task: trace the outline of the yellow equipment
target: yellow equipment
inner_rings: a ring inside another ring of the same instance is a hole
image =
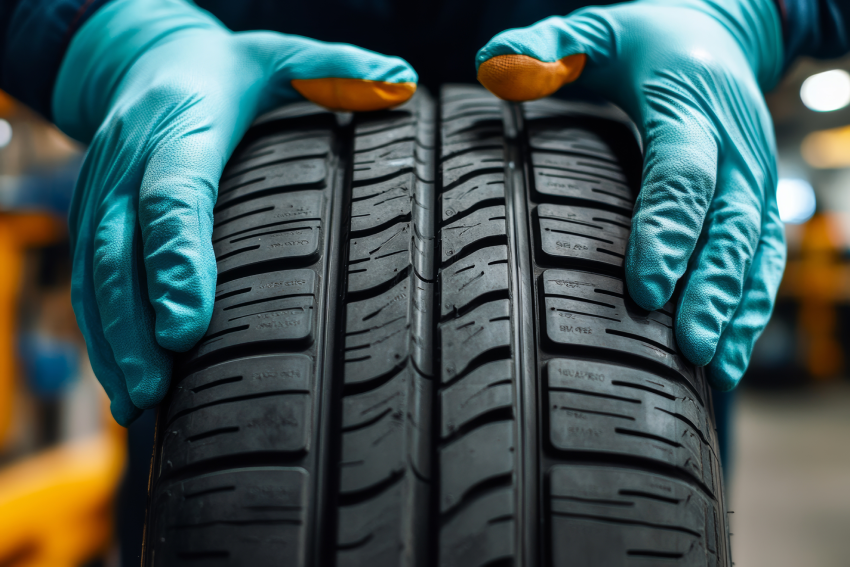
[[[59,241],[66,233],[65,223],[52,215],[43,213],[0,212],[0,452],[7,444],[15,410],[14,403],[17,378],[19,374],[16,362],[16,346],[17,314],[22,282],[24,259],[27,250],[39,246],[44,246]]]
[[[780,298],[789,298],[798,301],[798,319],[800,328],[802,359],[809,374],[816,380],[832,379],[840,375],[845,366],[844,349],[837,334],[839,319],[838,306],[850,304],[850,263],[841,258],[841,224],[847,220],[835,214],[818,214],[801,227],[803,231],[798,255],[789,259],[779,293]]]
[[[87,438],[53,447],[0,468],[0,565],[4,567],[76,567],[103,553],[110,543],[112,534],[112,504],[126,460],[126,431],[111,419],[105,394],[102,401],[103,425],[100,432]],[[0,455],[9,439],[14,415],[19,373],[16,363],[16,316],[21,295],[26,250],[57,242],[67,234],[64,222],[49,214],[0,212]]]
[[[0,471],[0,565],[11,567],[76,567],[104,552],[111,540],[112,530],[112,501],[124,467],[126,448],[126,430],[116,424],[106,411],[106,428],[100,433],[87,439],[58,446],[18,462]]]

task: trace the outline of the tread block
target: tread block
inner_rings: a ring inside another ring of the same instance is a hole
[[[413,475],[409,475],[374,497],[354,505],[344,505],[339,508],[337,535],[337,567],[396,567],[404,564],[407,558],[420,557],[424,550],[416,547],[423,546],[427,525],[427,518],[422,514],[410,516],[410,509],[425,510],[428,506],[428,486]]]
[[[441,159],[447,159],[470,151],[470,148],[504,151],[503,125],[500,110],[484,115],[470,116],[451,123],[444,123],[442,131],[443,137],[441,148]]]
[[[191,352],[188,360],[195,361],[217,351],[245,345],[300,344],[310,343],[313,339],[313,315],[317,282],[315,273],[309,269],[272,272],[238,279],[217,286],[215,303],[210,325],[204,337]]]
[[[513,491],[507,487],[490,492],[474,501],[445,523],[441,529],[439,567],[482,567],[487,565],[510,564],[515,552],[514,533],[515,535],[514,498]]]
[[[494,351],[509,349],[511,345],[510,301],[506,299],[483,304],[463,316],[440,325],[441,347],[442,381],[447,382],[465,372],[473,361]]]
[[[373,122],[362,115],[358,116],[358,120],[354,142],[354,152],[369,152],[380,148],[394,145],[399,143],[416,141],[417,125],[414,120],[412,113],[397,112],[398,117],[391,121],[383,120]]]
[[[234,280],[217,286],[216,296],[221,299],[216,301],[210,325],[204,337],[187,357],[187,362],[194,362],[210,354],[248,344],[263,345],[286,343],[299,344],[310,343],[313,339],[313,308],[316,289],[315,272],[307,269],[275,272]]]
[[[525,118],[527,122],[539,119],[552,119],[558,115],[565,116],[580,115],[577,109],[588,106],[599,107],[614,106],[607,103],[598,104],[592,103],[588,104],[583,100],[564,100],[553,97],[548,97],[521,103]]]
[[[411,173],[384,181],[373,185],[363,186],[354,191],[352,206],[351,229],[352,233],[356,233],[375,229],[391,223],[395,224],[405,220],[410,220],[414,182],[416,178]]]
[[[508,275],[508,257],[507,246],[493,246],[476,251],[441,272],[441,280],[443,292],[441,313],[443,317],[463,310],[487,294],[502,292],[507,293],[509,288]]]
[[[343,423],[342,456],[340,472],[340,489],[342,494],[361,491],[388,481],[394,476],[403,473],[411,465],[420,478],[428,478],[430,474],[430,455],[427,437],[430,428],[431,382],[423,379],[409,365],[386,383],[368,392],[347,396],[343,400]]]
[[[447,139],[459,135],[463,135],[474,130],[486,130],[491,132],[490,137],[494,137],[490,128],[494,126],[501,126],[503,115],[501,102],[491,94],[487,93],[480,98],[464,102],[444,104],[443,109],[444,114],[441,126],[442,133]],[[456,138],[450,142],[457,142]]]
[[[325,187],[328,181],[328,158],[307,158],[295,161],[276,164],[248,171],[234,176],[220,183],[216,207],[216,212],[230,205],[267,194],[304,189],[320,189]]]
[[[364,382],[386,374],[405,363],[410,354],[409,317],[410,279],[406,278],[395,286],[382,294],[366,300],[349,303],[347,307],[345,376],[346,384],[354,384]]]
[[[322,223],[318,221],[300,221],[295,223],[282,225],[225,238],[214,243],[214,249],[217,260],[218,273],[221,278],[236,269],[258,271],[264,265],[273,266],[286,262],[310,263],[318,259],[321,243]]]
[[[256,271],[266,264],[280,263],[282,259],[308,262],[318,257],[324,208],[324,197],[320,190],[272,195],[234,205],[216,213],[213,240],[220,278],[235,269]]]
[[[409,355],[409,322],[405,316],[388,322],[378,327],[370,329],[366,334],[346,337],[345,368],[345,384],[352,385],[363,383],[390,372],[395,368],[405,363]]]
[[[503,134],[503,103],[486,90],[475,87],[453,87],[449,89],[444,89],[441,98],[441,160],[451,159],[453,155],[460,164],[464,160],[457,160],[458,155],[471,151],[475,153],[486,148],[490,152],[497,152],[503,154],[504,139]],[[441,169],[445,173],[450,166],[443,165]],[[444,177],[444,186],[450,182]]]
[[[677,350],[671,314],[675,306],[669,302],[662,311],[649,312],[642,309],[628,297],[624,282],[618,278],[571,270],[558,270],[550,269],[541,274],[540,279],[544,300],[539,303],[545,307],[545,325],[544,334],[555,346],[591,347],[628,354],[670,368],[692,384],[696,391],[701,391],[697,384],[694,369]]]
[[[463,89],[452,87],[450,94],[444,93],[441,99],[442,118],[445,123],[452,123],[460,118],[464,118],[472,114],[491,113],[500,113],[501,105],[500,101],[493,95],[484,89],[477,86],[468,88],[466,96],[458,97],[458,92]]]
[[[532,154],[532,161],[535,168],[547,168],[564,172],[568,174],[578,174],[606,180],[621,185],[631,194],[631,192],[627,187],[628,180],[618,163],[605,160],[597,159],[581,155],[572,155],[560,152],[538,151]]]
[[[528,130],[529,144],[533,151],[561,152],[578,156],[584,156],[597,160],[604,160],[613,164],[617,164],[617,156],[605,140],[589,129],[580,127],[563,125],[562,127],[554,128],[550,125],[536,124],[532,122]]]
[[[441,201],[441,217],[444,223],[458,215],[462,215],[479,204],[492,201],[499,201],[504,202],[505,196],[504,172],[495,172],[477,176],[463,182],[442,194]]]
[[[259,567],[271,567],[283,563],[287,565],[304,565],[306,508],[308,502],[307,475],[302,468],[258,467],[250,469],[234,469],[207,474],[160,485],[156,490],[151,511],[155,519],[156,532],[148,540],[158,564],[173,565],[205,562],[235,567],[247,564]]]
[[[626,186],[581,173],[576,173],[563,170],[540,167],[534,169],[534,185],[536,190],[543,195],[559,198],[570,198],[582,203],[612,206],[618,208],[624,212],[630,213],[634,207],[634,203],[631,192]]]
[[[402,276],[410,264],[410,247],[411,235],[410,222],[405,222],[392,226],[378,233],[363,237],[352,237],[350,246],[348,270],[348,292],[363,292],[384,285]]]
[[[323,191],[305,191],[304,192],[286,193],[268,196],[260,200],[254,200],[232,206],[215,215],[215,225],[212,238],[214,243],[227,238],[247,236],[257,233],[266,234],[271,228],[297,222],[323,220]]]
[[[356,161],[360,161],[362,156],[372,156],[361,159],[368,161],[374,158],[374,163],[364,163],[355,167],[355,185],[359,185],[361,178],[356,175],[364,175],[363,180],[376,179],[387,175],[396,176],[399,164],[414,171],[420,180],[433,181],[434,109],[427,94],[419,93],[403,105],[391,111],[359,114],[355,115],[355,143]],[[370,165],[371,173],[357,174],[357,167]],[[396,157],[386,151],[394,147],[398,152]],[[404,144],[413,144],[405,149],[399,147]],[[404,165],[399,160],[404,160]]]
[[[540,249],[543,255],[553,260],[570,261],[579,264],[593,264],[623,268],[627,243],[630,232],[631,218],[602,210],[573,206],[541,204],[537,209],[540,231]]]
[[[485,174],[504,173],[504,151],[502,147],[496,148],[478,148],[446,159],[440,166],[444,190],[453,188],[457,184],[470,178]]]
[[[300,269],[296,270],[284,270],[255,275],[234,280],[216,286],[215,305],[216,312],[229,312],[242,307],[256,304],[272,302],[276,300],[291,297],[316,294],[316,275],[312,269]]]
[[[552,556],[554,565],[611,566],[637,566],[662,564],[701,567],[718,565],[717,506],[700,491],[687,483],[658,474],[612,467],[572,465],[557,465],[551,469],[550,479]]]
[[[638,150],[637,138],[631,127],[632,123],[625,111],[611,103],[601,99],[567,100],[555,98],[548,98],[521,103],[528,131],[539,127],[550,128],[553,123],[557,124],[567,122],[572,126],[581,125],[599,133],[612,134],[614,139],[621,140],[617,135],[629,134],[623,141],[623,145],[633,146],[632,151]]]
[[[441,233],[442,259],[443,264],[458,258],[462,258],[467,251],[479,246],[481,241],[497,238],[505,238],[506,234],[505,207],[502,205],[480,209],[444,227]]]
[[[352,188],[352,199],[354,203],[364,200],[371,199],[378,196],[383,195],[389,191],[400,188],[409,194],[413,194],[411,189],[415,184],[415,176],[412,172],[404,175],[381,181],[357,186]]]
[[[167,410],[166,424],[171,422],[176,417],[202,407],[223,403],[230,399],[264,396],[276,394],[304,393],[308,394],[312,393],[313,378],[313,361],[309,356],[298,354],[274,354],[241,358],[217,364],[188,375],[173,387]]]
[[[269,136],[249,144],[235,152],[233,158],[224,172],[221,181],[226,182],[231,178],[259,168],[306,158],[327,158],[331,155],[333,139],[332,133],[328,130],[314,129]]]
[[[280,453],[293,455],[305,453],[309,448],[312,406],[309,394],[301,393],[225,400],[213,405],[198,408],[191,412],[177,417],[162,434],[162,445],[159,475],[168,474],[188,466],[218,458],[231,458],[241,455]]]
[[[354,114],[355,131],[356,141],[368,135],[383,135],[388,132],[394,132],[401,128],[408,126],[416,126],[416,115],[423,103],[431,97],[420,91],[400,106],[387,110],[359,113]],[[377,138],[378,145],[384,145],[381,141],[387,142],[385,137]]]
[[[696,478],[714,493],[716,450],[713,439],[706,438],[704,432],[711,431],[710,419],[703,404],[690,390],[675,382],[641,370],[609,364],[567,359],[553,359],[547,363],[547,377],[549,389],[549,415],[550,441],[556,449],[570,451],[587,451],[613,453],[655,460],[680,469]]]
[[[334,113],[325,108],[310,102],[304,101],[290,103],[267,112],[257,117],[251,127],[264,126],[263,130],[273,124],[288,134],[295,135],[301,132],[301,128],[314,128],[320,125],[334,126],[338,123]],[[304,118],[309,118],[309,124],[304,124]],[[295,132],[287,130],[291,127]],[[275,133],[268,133],[270,137]]]
[[[398,175],[406,171],[414,171],[416,167],[415,158],[416,143],[412,140],[406,140],[372,150],[356,152],[354,156],[353,175],[354,184],[358,185],[375,180]]]
[[[468,492],[475,487],[489,481],[497,481],[502,477],[512,474],[514,467],[514,425],[512,421],[497,421],[482,425],[440,449],[440,464],[441,484],[440,511],[444,513],[460,504]]]
[[[468,375],[446,388],[440,393],[442,422],[441,427],[441,436],[446,438],[476,419],[489,412],[501,409],[512,410],[514,401],[513,364],[511,360],[497,360],[478,367]]]
[[[467,87],[467,89],[452,87],[450,92],[443,92],[441,99],[442,117],[443,121],[449,123],[473,113],[490,112],[497,112],[501,107],[500,101],[496,97],[486,90],[477,86]],[[457,96],[461,90],[467,90],[464,96]]]

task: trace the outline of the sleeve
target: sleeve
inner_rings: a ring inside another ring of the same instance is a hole
[[[108,0],[0,0],[0,88],[50,119],[52,90],[64,54],[70,41],[77,29]]]
[[[850,52],[850,3],[846,0],[776,0],[782,22],[785,50],[785,69],[799,56],[808,56],[825,59],[839,57]]]

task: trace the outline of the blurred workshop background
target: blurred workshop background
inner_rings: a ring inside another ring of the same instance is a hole
[[[779,204],[788,239],[789,259],[773,320],[758,343],[743,386],[728,401],[731,454],[726,458],[734,560],[737,567],[847,566],[850,560],[850,282],[850,59],[828,62],[801,61],[768,99],[775,121],[779,155]],[[116,425],[109,415],[107,399],[92,373],[70,304],[70,262],[66,215],[83,150],[33,113],[0,92],[0,567],[138,566],[143,517],[119,512],[142,507],[121,504],[146,497],[136,486],[145,486],[151,449],[153,412],[148,412],[128,431]]]

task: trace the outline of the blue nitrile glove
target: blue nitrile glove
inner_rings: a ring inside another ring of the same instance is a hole
[[[397,105],[411,96],[418,78],[406,62],[346,45],[323,43],[300,37],[268,32],[232,33],[208,13],[183,0],[116,0],[103,6],[73,37],[57,78],[52,104],[55,123],[70,136],[90,144],[75,191],[70,216],[73,256],[72,300],[77,319],[85,337],[93,369],[109,395],[113,416],[124,426],[161,400],[169,386],[173,351],[187,351],[203,336],[211,318],[216,280],[216,266],[211,237],[218,184],[223,167],[255,116],[287,101],[303,100],[301,93],[315,102],[346,110],[368,110]]]
[[[571,80],[620,105],[635,121],[644,140],[645,158],[642,188],[636,203],[626,262],[627,285],[634,300],[646,309],[658,309],[670,299],[679,278],[685,275],[676,322],[676,339],[683,353],[697,365],[708,365],[711,385],[724,391],[736,386],[747,366],[754,343],[769,319],[785,262],[784,236],[776,202],[775,139],[762,91],[771,88],[780,76],[783,51],[780,22],[773,0],[640,0],[635,2],[579,10],[566,17],[551,17],[527,28],[508,30],[494,37],[477,55],[479,80],[496,94],[510,100],[527,100],[547,95]]]

